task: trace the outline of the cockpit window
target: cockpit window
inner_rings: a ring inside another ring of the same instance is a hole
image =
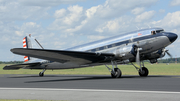
[[[156,30],[156,33],[160,33],[164,31],[165,30]]]
[[[151,35],[156,35],[154,34],[160,33],[164,31],[162,28],[161,30],[157,30],[151,31]]]
[[[151,35],[155,35],[157,33],[155,31],[151,31]]]

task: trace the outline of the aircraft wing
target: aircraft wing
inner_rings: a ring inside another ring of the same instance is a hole
[[[36,66],[40,64],[39,62],[35,63],[28,63],[20,64],[12,65],[8,65],[3,68],[3,70],[16,70],[22,68],[31,67],[32,66]]]
[[[86,52],[74,51],[60,50],[56,50],[40,49],[31,49],[19,48],[15,48],[10,50],[12,51],[10,52],[16,53],[14,54],[24,55],[37,58],[53,61],[59,62],[61,63],[72,62],[80,65],[85,64],[98,63],[107,62],[105,61],[110,61],[115,55],[111,53],[100,53]]]

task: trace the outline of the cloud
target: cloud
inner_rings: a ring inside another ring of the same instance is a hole
[[[92,18],[90,17],[94,16],[95,12],[96,13],[98,7],[99,9],[100,5],[97,6],[91,7],[91,8],[86,10],[86,14],[87,18]]]
[[[61,10],[56,10],[54,15],[56,19],[57,18],[60,18],[64,16],[65,16],[66,10],[64,9],[59,9]]]
[[[83,33],[90,34],[99,32],[100,33],[105,32],[103,31],[108,30],[108,32],[118,32],[120,27],[119,23],[121,23],[124,21],[119,22],[111,20],[114,18],[115,19],[121,18],[126,12],[131,11],[135,14],[139,14],[143,12],[144,10],[152,5],[157,2],[157,0],[147,1],[140,0],[136,1],[119,0],[107,0],[105,3],[100,5],[94,6],[88,9],[82,9],[84,8],[78,5],[71,6],[66,9],[61,9],[56,11],[55,14],[54,13],[56,19],[54,21],[49,27],[50,30],[61,30],[62,32],[77,33]],[[141,17],[138,19],[146,20],[151,18],[152,16],[152,12],[146,12],[151,14],[149,15],[151,16],[145,16],[145,17],[142,15],[138,16]]]
[[[131,1],[127,0],[107,0],[105,4],[104,5],[100,5],[96,8],[97,10],[96,9],[96,14],[93,14],[102,18],[112,18],[114,16],[118,17],[119,16],[120,16],[125,13],[130,11],[138,7],[140,8],[144,7],[148,8],[149,7],[157,2],[157,0],[146,1],[142,0],[135,0]]]
[[[180,11],[176,11],[176,12],[169,13],[161,20],[156,21],[152,22],[152,24],[164,27],[168,29],[177,29],[178,28],[179,30],[180,26],[180,18],[179,20],[180,16]]]
[[[68,7],[68,11],[71,13],[66,17],[64,19],[64,23],[70,25],[74,22],[80,21],[78,20],[80,19],[83,9],[84,8],[77,5],[74,6],[72,6]]]
[[[131,11],[131,12],[136,15],[141,13],[146,9],[143,7],[138,7],[134,9]]]
[[[180,4],[180,0],[172,0],[170,3],[171,6],[179,6]]]
[[[117,19],[109,21],[108,21],[96,28],[96,31],[102,33],[105,31],[109,31],[107,32],[111,31],[109,32],[114,32],[118,30],[120,26],[119,24],[119,20]]]
[[[60,30],[64,29],[65,30],[69,29],[73,27],[79,23],[80,25],[81,21],[80,23],[82,16],[83,18],[84,13],[83,15],[83,7],[77,6],[79,5],[73,5],[75,6],[71,6],[66,9],[68,10],[63,9],[57,10],[54,15],[55,15],[56,20],[55,18],[55,20],[49,27],[50,30]]]
[[[90,41],[99,40],[105,38],[105,36],[97,35],[89,35],[88,38]]]
[[[31,19],[36,20],[41,18],[45,18],[50,15],[47,12],[47,10],[51,9],[48,7],[44,8],[37,6],[28,6],[22,5],[20,4],[22,3],[12,0],[7,1],[5,0],[1,2],[0,5],[0,14],[1,12],[0,20],[3,21],[1,20],[6,21],[20,21],[28,19]]]
[[[85,0],[19,0],[17,1],[24,5],[29,6],[39,6],[44,7],[51,6],[55,6],[63,4],[74,4],[72,3],[87,1]]]
[[[159,12],[161,13],[165,13],[165,10],[164,9],[160,9]]]
[[[135,21],[138,22],[142,22],[152,19],[153,16],[155,15],[155,11],[147,11],[149,12],[145,12],[141,14],[136,16]]]
[[[19,36],[23,36],[23,30],[22,32],[20,31],[15,31],[15,34]]]

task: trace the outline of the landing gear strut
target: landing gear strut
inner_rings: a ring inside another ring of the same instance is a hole
[[[142,60],[142,66],[144,67],[141,67],[141,63],[140,62],[140,67],[135,66],[133,63],[131,63],[136,69],[139,73],[140,76],[143,77],[147,77],[149,73],[148,69],[145,67],[144,66],[144,62]]]
[[[44,71],[45,73],[46,69],[43,69],[43,71],[39,73],[40,78],[41,77],[44,76]]]
[[[112,69],[107,66],[108,65],[105,65],[108,69],[110,71],[112,79],[113,78],[120,78],[122,74],[121,70],[117,67],[117,63],[115,61],[111,61],[112,65]],[[114,66],[115,64],[116,68],[114,68]]]

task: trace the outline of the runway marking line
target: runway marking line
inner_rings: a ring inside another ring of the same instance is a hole
[[[0,88],[0,90],[33,90],[48,91],[77,91],[92,92],[113,92],[128,93],[149,93],[164,94],[180,94],[180,92],[166,91],[147,91],[133,90],[108,90],[94,89],[62,89],[48,88]]]

